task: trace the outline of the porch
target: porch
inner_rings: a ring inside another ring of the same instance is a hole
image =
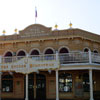
[[[11,66],[11,68],[13,68],[12,66],[11,65],[13,65],[17,63],[20,65],[18,66],[23,72],[23,69],[30,67],[30,68],[33,67],[31,68],[35,67],[34,68],[38,67],[38,68],[42,66],[43,67],[48,67],[47,71],[49,71],[53,69],[52,68],[59,65],[60,66],[55,68],[56,78],[56,100],[59,100],[59,90],[58,86],[59,80],[58,82],[59,76],[59,70],[87,70],[89,71],[89,75],[90,87],[90,99],[88,100],[94,100],[98,100],[98,98],[95,99],[95,98],[93,99],[93,94],[94,96],[94,97],[98,97],[97,96],[99,93],[99,91],[94,92],[94,95],[93,92],[93,76],[92,71],[95,70],[100,70],[99,65],[100,67],[100,55],[98,54],[93,53],[89,51],[89,52],[85,53],[87,52],[76,52],[61,54],[57,54],[59,53],[54,54],[38,55],[34,55],[20,56],[4,57],[1,56],[0,59],[0,64],[2,65],[1,67],[1,71],[5,69],[5,71],[11,71],[11,69],[9,69],[9,67],[7,67],[8,69],[6,69],[7,64],[9,66]],[[26,69],[24,73],[25,75],[26,73],[26,94],[27,94],[25,98],[25,100],[28,100],[28,77],[29,71],[28,73]],[[44,64],[41,64],[43,63],[37,65],[37,64],[31,66],[29,66],[30,64],[30,62],[28,62],[28,59],[34,64],[35,62],[40,63],[40,62],[44,62]],[[12,72],[14,70],[15,72],[17,68],[18,67],[16,66],[13,67],[16,69],[12,69]],[[50,63],[51,63],[51,62],[55,64],[54,66],[52,63],[52,65],[47,64],[47,62]],[[77,98],[74,98],[76,99],[72,99],[75,100],[81,100]],[[86,66],[85,68],[80,66],[82,65]],[[98,67],[93,67],[93,69],[91,66],[96,66]],[[56,65],[57,62],[58,62],[60,63]],[[41,69],[41,68],[37,70],[34,71],[37,71]],[[23,64],[21,67],[20,64]],[[88,64],[90,67],[87,67]],[[51,69],[49,69],[49,65],[50,67]],[[79,66],[77,69],[78,64]],[[27,66],[24,66],[25,65]],[[31,73],[31,70],[30,71]]]

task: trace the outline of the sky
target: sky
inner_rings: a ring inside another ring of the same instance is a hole
[[[14,29],[17,28],[18,30],[19,31],[24,29],[28,26],[32,24],[35,24],[35,5],[37,8],[37,16],[36,23],[38,24],[42,24],[48,27],[52,27],[53,30],[56,23],[58,25],[58,29],[67,29],[69,28],[69,24],[70,22],[74,25],[71,27],[82,29],[90,32],[95,33],[100,35],[100,0],[0,0],[0,35],[4,34],[1,31],[6,30],[6,32],[5,34],[8,35],[14,34]]]

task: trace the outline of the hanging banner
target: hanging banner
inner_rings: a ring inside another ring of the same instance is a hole
[[[52,70],[58,68],[59,68],[59,62],[56,60],[41,60],[43,61],[39,60],[36,60],[26,57],[24,58],[23,58],[17,61],[10,63],[4,63],[2,64],[1,62],[0,67],[0,72],[11,71],[19,72],[20,73],[27,74],[33,72],[35,72],[39,70]]]

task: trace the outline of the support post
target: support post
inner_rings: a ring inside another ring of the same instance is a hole
[[[92,62],[91,51],[89,49],[89,62],[91,65]]]
[[[92,73],[92,69],[89,69],[89,76],[90,88],[90,100],[94,100],[93,97],[93,84]]]
[[[0,56],[0,63],[2,63],[2,56]]]
[[[59,85],[58,76],[58,70],[56,70],[56,100],[59,100],[59,90],[58,83]]]
[[[28,74],[26,74],[26,95],[25,100],[28,100]]]
[[[2,79],[1,78],[2,72],[0,72],[0,100],[1,100],[1,91]]]
[[[58,51],[56,51],[56,60],[57,62],[59,58],[58,55]]]

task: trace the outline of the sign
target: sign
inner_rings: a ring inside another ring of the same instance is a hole
[[[38,60],[38,61],[31,58],[26,57],[24,58],[23,58],[17,61],[10,63],[6,63],[2,64],[1,62],[0,66],[0,70],[1,72],[5,71],[3,72],[8,71],[13,71],[21,73],[26,74],[33,72],[35,72],[42,69],[42,70],[46,69],[48,70],[52,69],[50,70],[55,69],[59,67],[59,62],[56,60],[41,60],[43,61],[39,60],[41,61]]]

